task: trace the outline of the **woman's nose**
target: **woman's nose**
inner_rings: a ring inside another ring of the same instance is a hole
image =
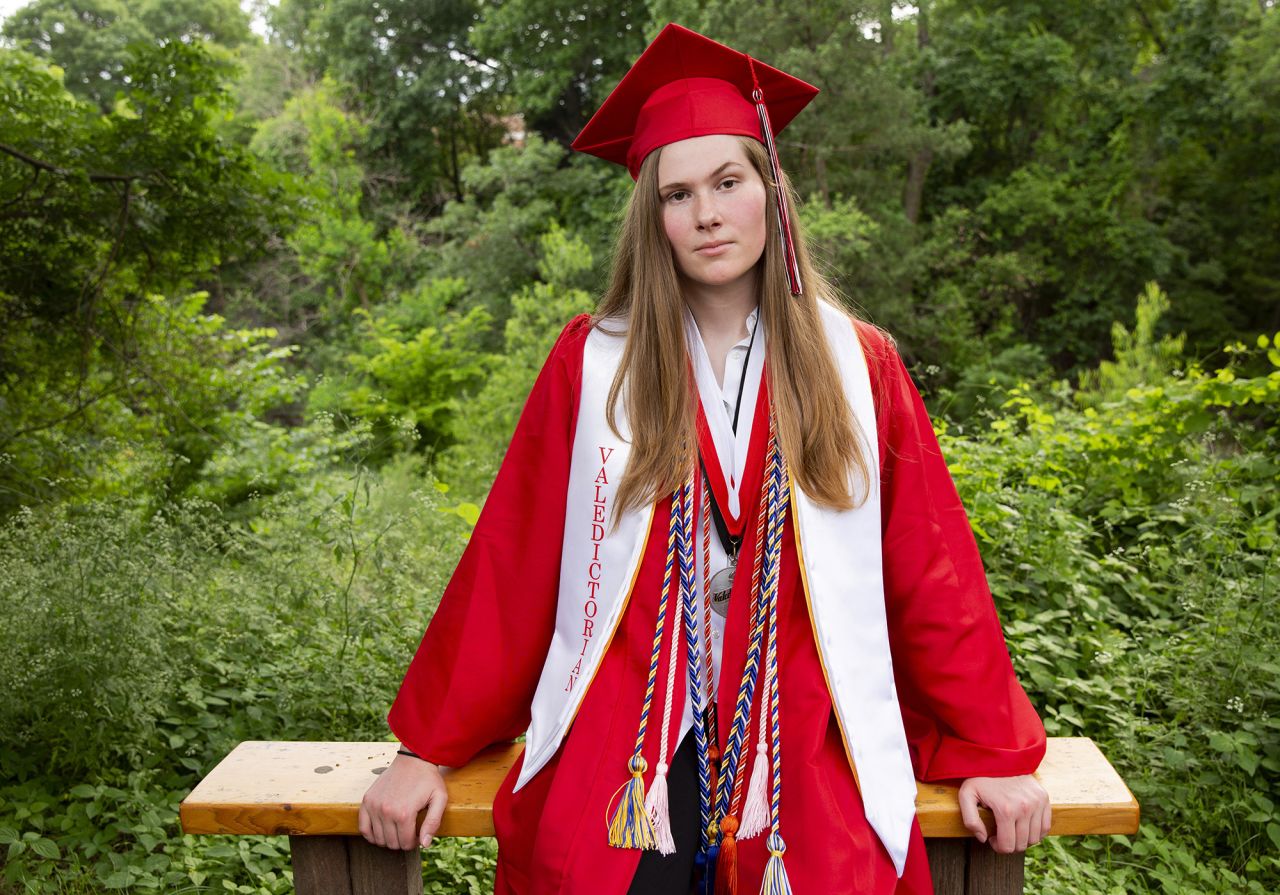
[[[720,217],[717,203],[714,198],[708,197],[696,199],[695,216],[699,229],[707,229],[718,227],[720,223]]]

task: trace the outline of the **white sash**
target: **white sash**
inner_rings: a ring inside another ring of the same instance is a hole
[[[893,678],[883,587],[876,422],[866,360],[851,320],[840,310],[819,301],[826,336],[836,359],[847,399],[864,436],[872,486],[865,502],[850,512],[817,507],[792,481],[792,502],[802,579],[823,670],[848,757],[857,775],[866,816],[902,876],[915,808],[916,787]],[[523,764],[514,789],[519,790],[547,763],[561,744],[626,606],[647,542],[655,507],[625,513],[609,528],[617,484],[629,454],[629,427],[620,401],[616,420],[624,439],[614,436],[605,416],[608,392],[620,362],[625,335],[596,329],[589,332],[584,349],[582,388],[571,460],[556,628],[534,699]]]

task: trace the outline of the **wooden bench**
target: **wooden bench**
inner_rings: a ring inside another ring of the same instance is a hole
[[[396,755],[394,743],[291,742],[245,742],[236,747],[180,804],[182,830],[193,834],[289,835],[297,895],[421,895],[423,888],[420,852],[385,849],[368,844],[358,832],[358,807],[374,775],[381,773]],[[1036,774],[1049,793],[1052,806],[1051,835],[1130,834],[1137,832],[1140,808],[1122,780],[1093,742],[1086,738],[1050,738],[1045,758]],[[919,783],[917,810],[938,895],[1012,895],[1023,891],[1023,854],[1002,855],[975,840],[961,823],[955,786]],[[465,767],[445,771],[450,800],[437,836],[493,836],[491,803],[498,787],[523,747],[519,744],[503,744],[489,748]],[[990,812],[982,810],[989,831],[995,828]]]

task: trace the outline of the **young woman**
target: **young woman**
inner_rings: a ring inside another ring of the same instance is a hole
[[[1044,730],[1013,672],[972,535],[919,396],[887,336],[848,315],[810,263],[772,137],[817,93],[811,86],[674,24],[657,37],[577,139],[575,147],[627,166],[637,181],[617,242],[611,284],[596,313],[569,322],[540,373],[475,531],[404,679],[388,721],[405,748],[365,796],[359,823],[367,840],[395,849],[430,843],[447,797],[438,765],[462,765],[486,745],[528,733],[524,755],[500,788],[493,810],[499,844],[498,893],[687,892],[694,884],[721,892],[877,893],[933,891],[924,846],[914,812],[915,780],[960,780],[965,825],[985,841],[977,804],[993,809],[997,852],[1021,850],[1043,838],[1051,823],[1047,796],[1031,775],[1044,755]]]

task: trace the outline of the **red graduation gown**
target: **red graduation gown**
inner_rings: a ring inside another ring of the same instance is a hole
[[[894,672],[915,774],[924,781],[1027,774],[1038,768],[1045,746],[1044,727],[1016,680],[973,536],[922,401],[893,346],[874,327],[858,324],[876,402],[882,494],[884,580]],[[485,746],[523,734],[555,622],[566,494],[588,319],[585,314],[568,323],[537,379],[483,511],[387,718],[392,731],[409,748],[439,765],[460,766]],[[499,850],[496,894],[625,893],[640,853],[607,845],[609,803],[624,782],[637,731],[662,577],[669,502],[658,507],[637,583],[612,641],[558,752],[520,792],[513,793],[519,762],[504,780],[493,807]],[[891,859],[866,821],[828,694],[798,573],[793,527],[788,519],[781,569],[778,634],[782,772],[781,831],[788,847],[785,863],[795,895],[933,892],[923,840],[914,824],[904,876],[897,878]],[[726,625],[718,700],[722,729],[728,725],[746,652],[748,574],[738,575]],[[758,892],[767,854],[760,836],[739,843],[740,892]],[[657,766],[660,730],[651,723],[645,749],[650,769]],[[742,557],[752,556],[754,525],[748,523]],[[684,677],[679,678],[673,715],[679,719]],[[659,701],[665,688],[665,660],[656,681]],[[749,462],[762,462],[763,451],[752,448]],[[759,481],[759,470],[748,470],[743,479]]]

